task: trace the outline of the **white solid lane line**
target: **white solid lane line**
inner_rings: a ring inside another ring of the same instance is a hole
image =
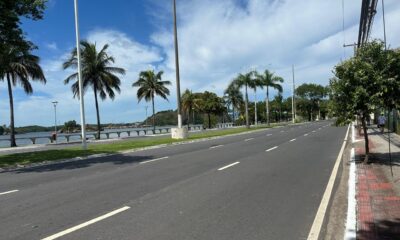
[[[218,171],[220,171],[226,169],[235,165],[239,164],[241,162],[236,162],[234,163],[233,163],[218,169]]]
[[[345,140],[344,140],[338,156],[337,158],[327,185],[320,204],[307,239],[310,240],[318,240],[321,229],[323,222],[332,193],[335,181],[341,161],[345,148],[350,127],[350,124],[345,135]]]
[[[249,138],[244,140],[245,142],[250,141],[255,139],[253,138]]]
[[[274,146],[276,147],[273,147],[265,151],[268,152],[274,150],[278,148],[278,146]]]
[[[289,141],[291,142],[296,141],[296,139],[292,139],[292,140]]]
[[[1,192],[0,195],[4,195],[16,192],[20,191],[18,190],[10,190],[12,191]]]
[[[223,147],[225,145],[215,145],[217,146],[213,146],[208,149],[213,149]]]
[[[165,157],[163,157],[159,158],[146,161],[140,162],[140,164],[143,164],[157,161],[165,159],[166,159],[170,158],[167,156]]]
[[[128,206],[126,206],[119,209],[118,209],[106,214],[91,220],[76,226],[63,231],[45,238],[41,240],[53,240],[78,230],[105,219],[122,212],[127,210],[131,208]]]

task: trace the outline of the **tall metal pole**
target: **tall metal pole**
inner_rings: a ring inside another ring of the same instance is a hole
[[[78,71],[79,91],[80,107],[81,127],[82,143],[82,147],[85,151],[87,149],[86,134],[85,114],[84,107],[84,97],[82,80],[81,65],[80,44],[79,26],[78,15],[78,5],[77,0],[74,0],[75,18],[76,39],[77,58],[78,66]]]
[[[177,104],[178,124],[178,128],[182,128],[182,124],[181,105],[181,101],[180,84],[180,80],[179,63],[179,59],[178,40],[177,26],[176,9],[176,0],[173,0],[173,7],[174,27],[174,35],[175,55],[176,75],[177,100]]]
[[[389,157],[391,172],[392,178],[393,176],[392,162],[391,147],[391,138],[390,133],[391,129],[390,122],[390,112],[393,110],[389,108],[388,113],[388,143]],[[387,50],[387,46],[386,29],[385,12],[385,7],[384,0],[382,0],[382,5],[383,23],[384,37],[385,51]]]
[[[57,142],[57,110],[56,112],[57,103],[59,102],[55,101],[53,102],[52,102],[54,107],[54,111],[55,119],[54,124],[55,122],[54,127],[55,131],[54,132],[56,137],[55,140],[56,144]]]
[[[295,123],[296,112],[295,107],[295,80],[294,65],[292,65],[293,84],[292,95],[292,122]]]
[[[387,50],[387,43],[386,34],[386,30],[385,15],[385,7],[384,0],[382,0],[382,8],[383,18],[383,22],[384,38],[385,50]]]

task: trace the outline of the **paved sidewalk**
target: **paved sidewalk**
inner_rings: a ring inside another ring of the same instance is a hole
[[[389,160],[387,134],[383,135],[376,129],[369,129],[370,151],[371,153],[370,158],[371,164],[363,164],[360,157],[365,153],[363,137],[359,135],[355,144],[357,165],[357,182],[356,186],[357,214],[357,239],[363,240],[380,239],[400,239],[400,148],[396,143],[400,142],[400,136],[395,134],[391,134],[395,144],[391,144],[392,158],[392,163],[391,165]],[[391,166],[392,164],[393,177],[391,173]]]

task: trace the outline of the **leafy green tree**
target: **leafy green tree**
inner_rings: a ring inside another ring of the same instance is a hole
[[[163,81],[162,79],[163,71],[156,73],[152,70],[147,70],[149,71],[144,71],[140,72],[138,80],[131,85],[134,87],[139,87],[137,91],[137,97],[139,102],[144,98],[147,102],[152,101],[153,119],[152,117],[153,123],[153,131],[155,131],[156,122],[155,121],[155,108],[154,99],[156,95],[161,97],[166,100],[168,100],[167,96],[171,93],[166,86],[170,85],[172,83],[169,81]]]
[[[353,119],[356,115],[360,118],[362,127],[364,131],[365,147],[365,155],[364,162],[369,162],[369,142],[366,122],[369,116],[383,101],[384,97],[383,87],[384,79],[389,76],[385,76],[387,63],[386,54],[382,43],[374,41],[363,46],[357,51],[356,56],[346,61],[342,62],[335,67],[335,78],[331,79],[330,85],[331,89],[331,96],[334,103],[334,111],[341,119],[346,120]]]
[[[63,131],[67,132],[68,133],[72,132],[79,127],[80,127],[75,120],[72,120],[64,123]]]
[[[26,40],[24,33],[21,28],[21,19],[22,17],[34,20],[42,19],[45,6],[47,1],[43,0],[37,0],[33,1],[29,0],[2,0],[0,3],[0,49],[7,49],[11,47],[16,47],[28,50],[35,48],[35,46],[30,41]]]
[[[37,81],[42,83],[46,83],[46,80],[42,70],[39,64],[39,57],[36,56],[30,53],[29,49],[24,49],[16,47],[12,47],[8,48],[4,48],[0,49],[0,80],[2,81],[6,80],[8,88],[9,99],[10,109],[10,143],[11,147],[16,147],[15,134],[14,109],[14,105],[13,94],[12,88],[18,85],[22,86],[25,93],[29,95],[33,93],[33,89],[30,81]]]
[[[232,117],[232,121],[235,122],[235,110],[240,108],[244,101],[243,99],[243,95],[237,85],[231,83],[224,92],[224,96],[225,100],[228,105],[232,106],[232,111],[233,115]]]
[[[3,135],[5,131],[5,130],[1,125],[0,127],[0,135]]]
[[[284,80],[282,77],[276,76],[271,72],[269,70],[265,70],[263,74],[261,74],[257,73],[257,77],[261,83],[262,86],[266,88],[266,117],[268,126],[270,124],[269,109],[269,88],[277,89],[280,94],[283,90],[282,86],[283,85],[279,84],[284,82]]]
[[[254,73],[255,72],[249,72],[245,74],[240,74],[235,78],[231,84],[235,85],[239,89],[243,87],[245,88],[245,111],[246,127],[249,128],[250,128],[249,116],[249,109],[248,105],[249,103],[248,92],[248,88],[252,88],[252,87],[254,83],[252,77]]]
[[[313,121],[313,115],[314,111],[319,110],[319,104],[321,100],[327,96],[327,91],[325,87],[321,85],[315,84],[305,84],[307,83],[300,85],[296,90],[296,95],[301,98],[300,101],[300,109],[306,112],[307,112],[308,117],[309,121]]]
[[[96,44],[90,43],[86,41],[82,41],[80,44],[81,50],[81,59],[83,92],[85,93],[87,89],[91,87],[93,90],[95,101],[97,120],[97,131],[96,138],[100,139],[101,126],[98,99],[99,96],[103,101],[108,97],[114,101],[115,95],[115,91],[120,93],[120,87],[121,81],[118,75],[124,75],[126,71],[122,68],[112,66],[114,63],[115,59],[106,52],[109,46],[108,43],[102,47],[100,51],[98,51]],[[76,71],[64,80],[64,84],[68,84],[72,81],[76,81],[71,85],[71,89],[75,97],[79,97],[79,85],[78,74]],[[72,51],[68,60],[63,64],[63,68],[66,69],[70,68],[77,69],[77,51],[76,48]]]

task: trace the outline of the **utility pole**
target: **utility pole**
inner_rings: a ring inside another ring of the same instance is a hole
[[[54,127],[55,131],[54,129],[55,138],[56,139],[54,139],[57,144],[57,113],[56,109],[58,102],[56,101],[51,102],[53,103],[54,109],[55,122]]]
[[[292,80],[293,82],[292,89],[293,87],[292,92],[293,90],[292,95],[292,122],[295,123],[296,114],[295,105],[295,78],[294,65],[292,65],[292,78],[293,76]]]
[[[75,19],[76,39],[77,58],[78,70],[79,91],[80,107],[81,125],[82,145],[82,149],[85,150],[87,149],[86,136],[85,112],[84,107],[84,96],[82,78],[81,65],[80,44],[79,24],[78,13],[78,5],[77,0],[74,0]]]
[[[391,137],[390,133],[391,129],[390,122],[390,113],[394,110],[389,108],[388,115],[388,142],[389,158],[390,162],[391,172],[392,178],[393,176],[392,162],[391,147]],[[383,23],[384,37],[385,51],[387,51],[387,45],[386,30],[385,11],[385,7],[384,0],[382,0],[382,5]],[[393,122],[395,122],[395,116],[393,113]]]

